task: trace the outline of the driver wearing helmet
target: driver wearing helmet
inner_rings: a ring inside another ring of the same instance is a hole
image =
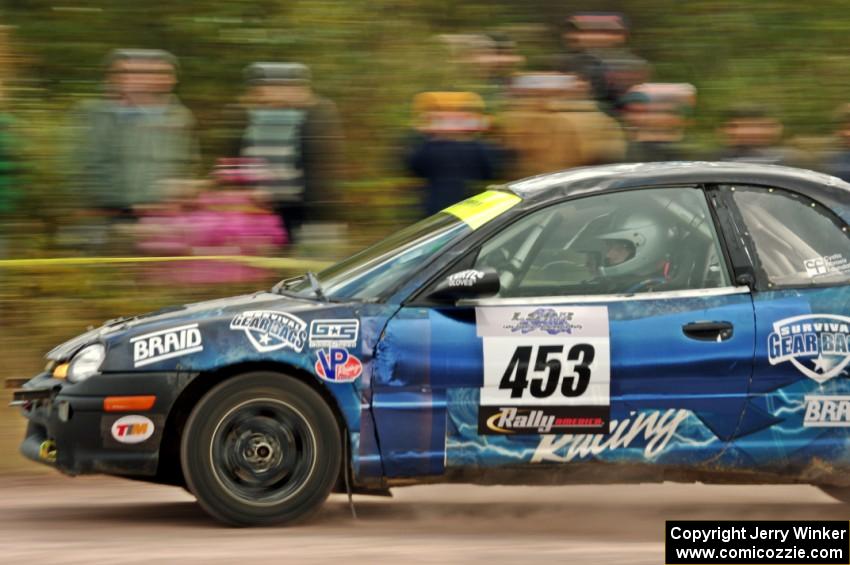
[[[632,258],[635,253],[635,247],[630,241],[624,240],[605,240],[605,246],[603,266],[607,267],[616,266]]]
[[[670,262],[666,252],[670,231],[663,228],[651,215],[643,211],[630,213],[607,230],[595,236],[597,263],[595,267],[597,278],[622,292],[633,292],[651,289],[668,281],[670,274]]]

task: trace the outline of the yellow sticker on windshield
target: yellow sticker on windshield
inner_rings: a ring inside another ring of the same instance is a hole
[[[502,214],[523,200],[518,196],[508,192],[490,190],[467,199],[445,209],[444,212],[455,216],[468,225],[474,230]]]

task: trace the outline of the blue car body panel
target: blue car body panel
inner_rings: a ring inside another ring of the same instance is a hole
[[[102,339],[107,348],[107,360],[102,369],[105,374],[121,374],[134,371],[166,372],[207,375],[225,367],[277,364],[282,367],[292,367],[310,376],[333,397],[349,431],[353,468],[358,477],[381,477],[383,473],[376,432],[371,415],[372,354],[386,323],[398,307],[378,304],[344,304],[324,303],[312,300],[297,300],[270,293],[257,293],[240,297],[202,303],[120,324],[103,334]],[[282,347],[273,351],[257,351],[244,330],[230,328],[234,318],[246,311],[284,312],[302,321],[307,329],[313,320],[359,320],[359,338],[356,345],[347,350],[362,362],[362,373],[353,382],[335,382],[323,379],[317,374],[318,353],[321,348],[310,347],[305,333],[301,352],[292,347]],[[141,367],[134,367],[133,343],[138,337],[194,324],[198,326],[203,342],[201,351],[148,364]]]
[[[657,458],[643,454],[652,438],[641,433],[624,449],[604,449],[593,458],[604,460],[658,460],[668,463],[696,464],[718,456],[739,430],[739,422],[747,397],[754,347],[752,302],[748,293],[723,296],[659,300],[615,301],[607,305],[610,319],[612,376],[611,385],[612,419],[628,427],[638,413],[657,421],[673,410],[666,420],[676,421],[675,439]],[[552,436],[479,436],[477,415],[483,371],[482,339],[476,335],[475,311],[469,308],[406,308],[402,309],[388,324],[386,339],[377,352],[378,364],[374,378],[375,412],[388,477],[439,474],[446,468],[461,466],[486,467],[521,463],[571,461],[577,456],[568,452],[571,440],[552,442]],[[722,343],[695,341],[684,336],[681,327],[690,322],[708,319],[730,320],[735,326],[734,338]],[[585,443],[595,436],[575,436]]]
[[[806,396],[815,395],[837,397],[850,395],[850,386],[846,371],[822,383],[804,375],[790,361],[770,365],[770,337],[775,322],[800,316],[824,314],[850,317],[850,290],[846,287],[817,289],[772,291],[756,293],[754,302],[756,315],[756,351],[753,376],[746,416],[750,419],[763,419],[766,425],[736,439],[723,459],[724,464],[744,469],[754,469],[786,474],[813,474],[846,471],[850,466],[850,427],[813,427],[805,425]]]

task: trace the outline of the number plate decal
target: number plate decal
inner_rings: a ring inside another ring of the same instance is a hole
[[[478,422],[479,434],[486,435],[598,434],[608,432],[610,415],[610,345],[607,307],[587,306],[538,307],[480,307],[476,309],[477,335],[483,339],[484,384],[481,390]]]

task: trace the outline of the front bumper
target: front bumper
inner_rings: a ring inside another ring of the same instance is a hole
[[[185,379],[171,373],[110,374],[96,376],[76,385],[63,380],[53,379],[49,373],[43,373],[28,381],[24,386],[13,393],[13,406],[17,406],[28,420],[25,437],[20,447],[21,453],[31,460],[52,466],[69,475],[96,473],[144,477],[156,476],[159,463],[159,454],[168,415],[181,388],[178,384]],[[137,443],[130,443],[116,436],[112,426],[116,421],[127,416],[138,416],[151,422],[154,431],[145,439]],[[104,410],[104,399],[110,396],[142,396],[156,396],[154,404],[149,410],[109,411]]]

